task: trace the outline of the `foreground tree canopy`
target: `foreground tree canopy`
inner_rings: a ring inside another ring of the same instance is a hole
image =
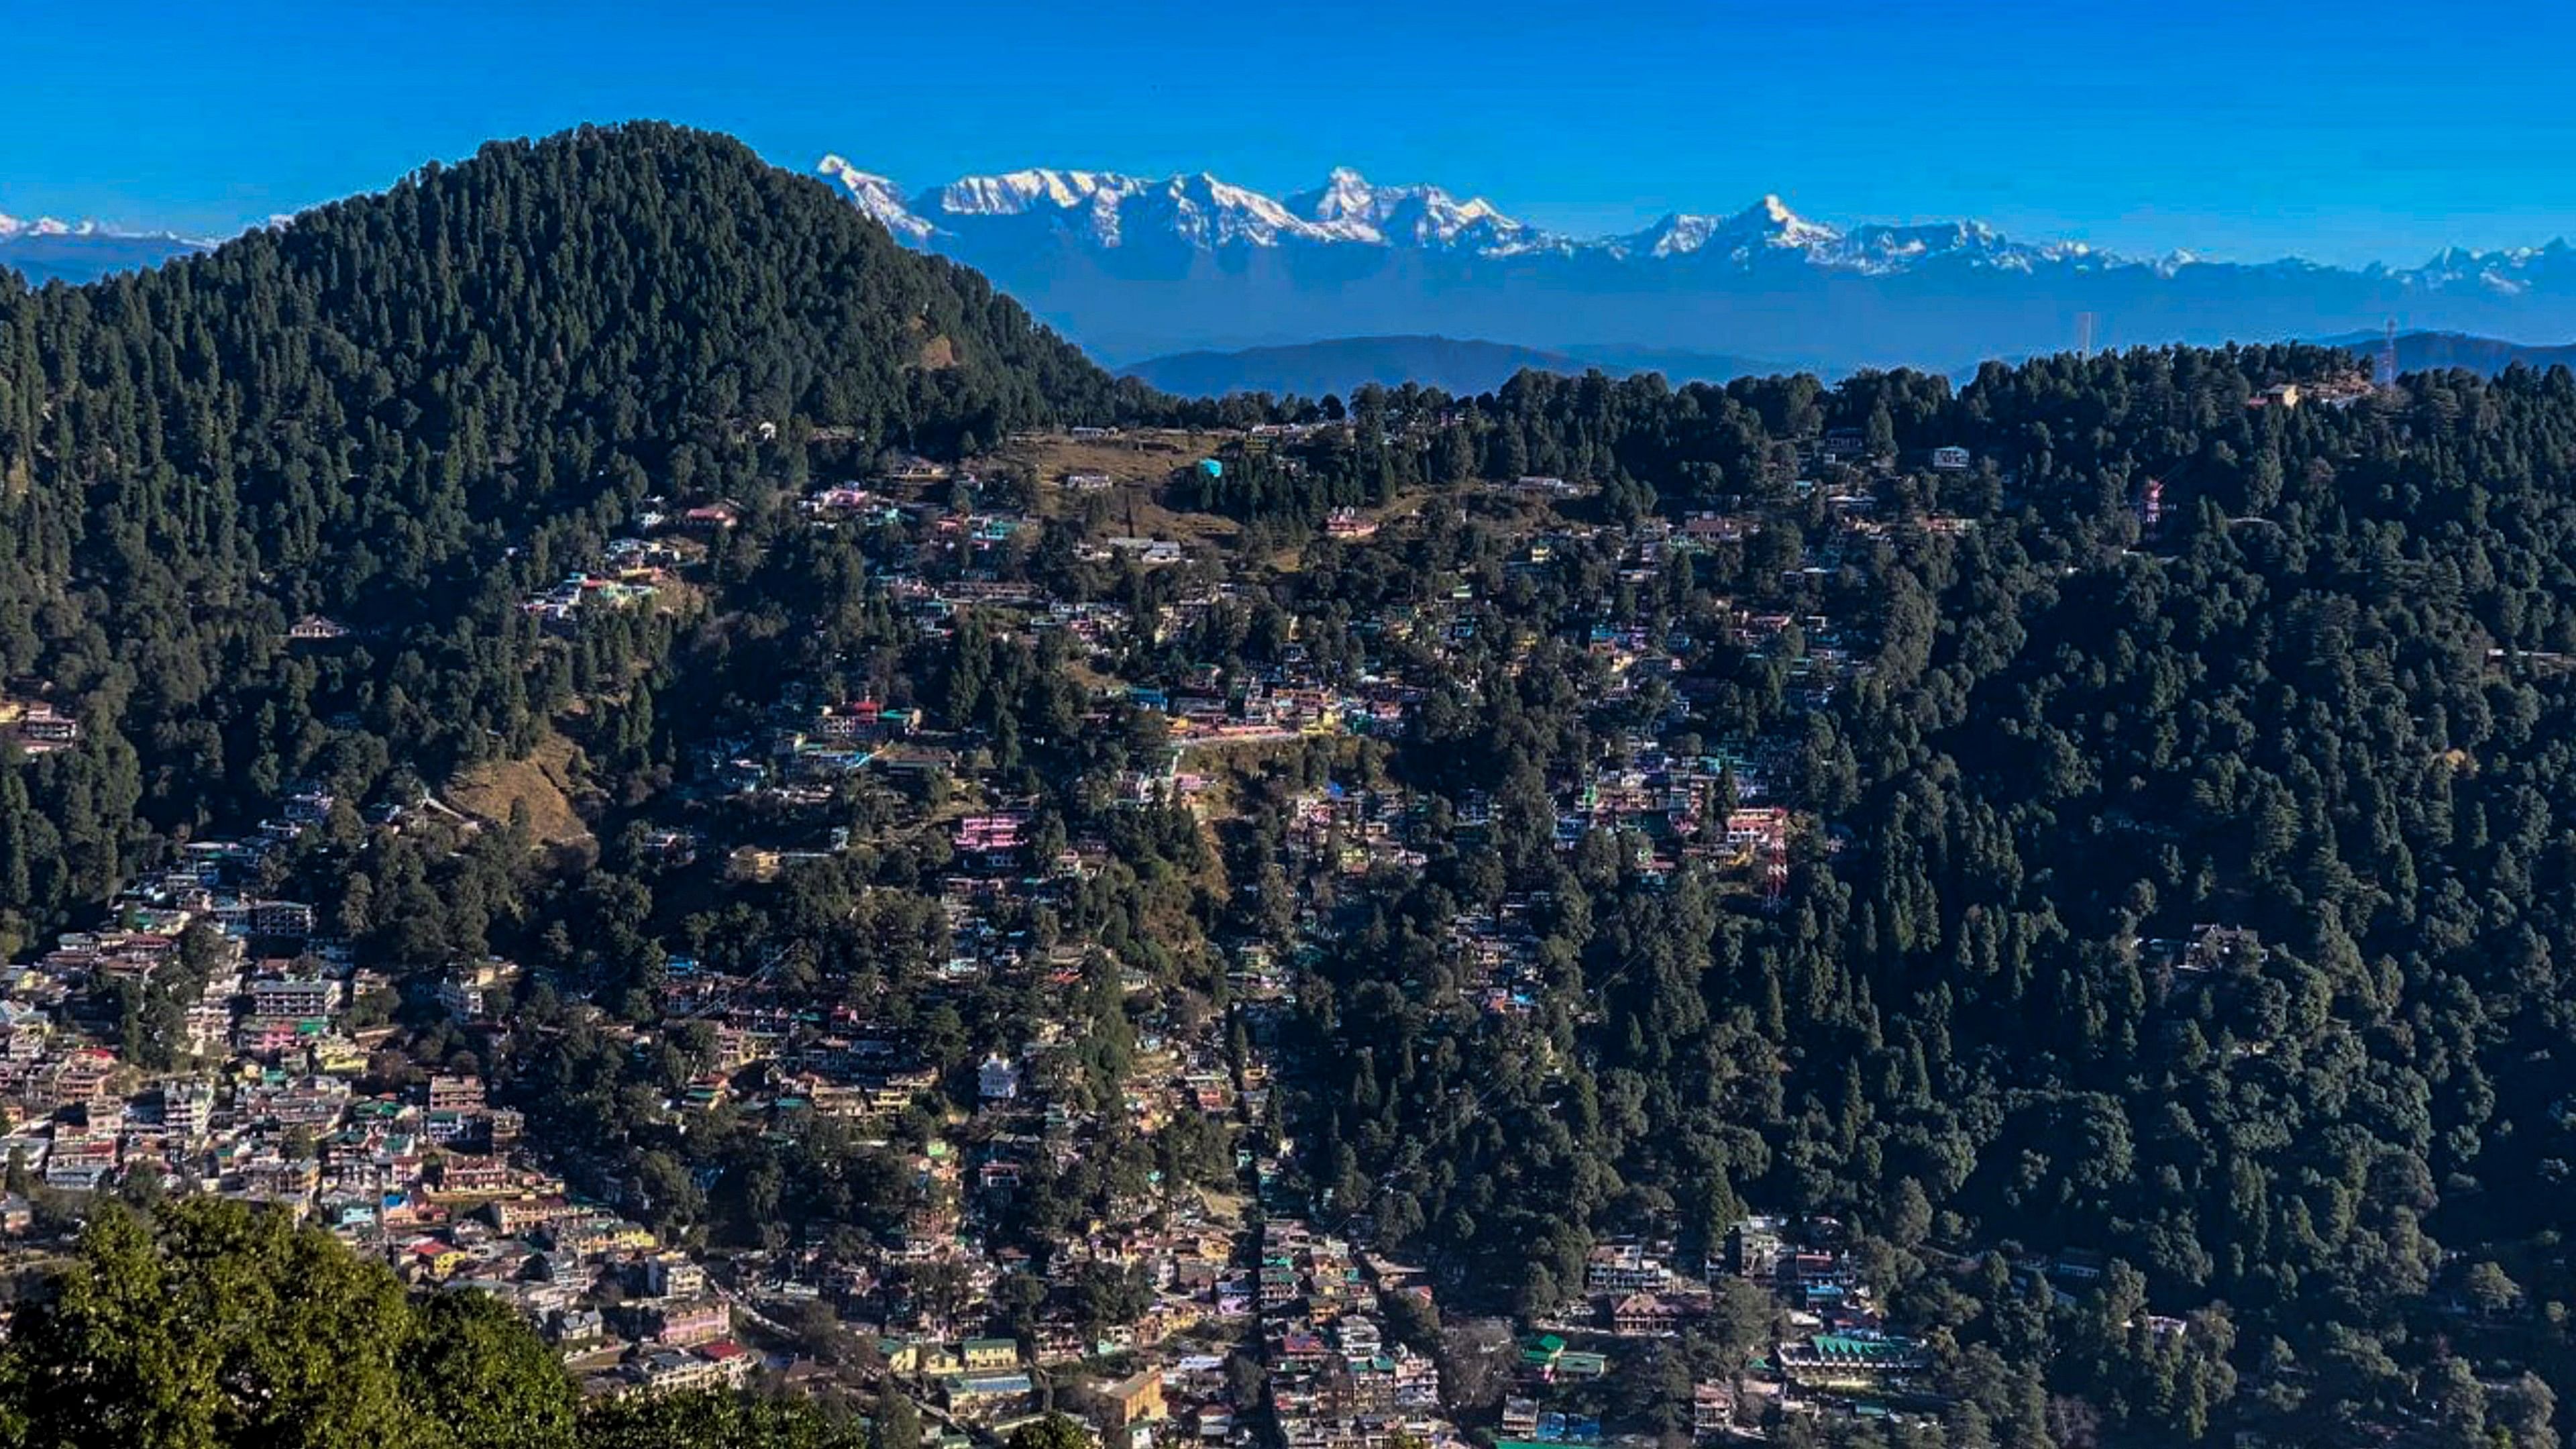
[[[636,1402],[583,1404],[553,1353],[516,1314],[477,1294],[410,1297],[389,1272],[277,1212],[200,1198],[168,1204],[148,1219],[111,1204],[94,1216],[71,1263],[42,1281],[0,1353],[0,1443],[32,1449],[204,1449],[253,1445],[305,1449],[643,1449],[858,1449],[864,1435],[811,1409],[753,1404],[714,1393]]]

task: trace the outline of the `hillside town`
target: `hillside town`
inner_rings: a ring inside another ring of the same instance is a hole
[[[1859,556],[1957,540],[1972,522],[1903,502],[1913,475],[2001,475],[1960,447],[1899,459],[1846,430],[1807,438],[1772,495],[1677,518],[1608,516],[1590,483],[1534,474],[1479,487],[1475,528],[1506,539],[1499,566],[1417,578],[1348,622],[1360,649],[1329,651],[1260,600],[1263,570],[1357,569],[1424,531],[1416,499],[1336,506],[1285,561],[1250,558],[1245,528],[1171,500],[1349,431],[1349,423],[1149,438],[1096,429],[1025,438],[954,469],[899,453],[791,499],[663,498],[522,610],[553,642],[720,607],[715,558],[753,507],[780,507],[802,529],[867,535],[870,605],[931,650],[1029,646],[1076,692],[1069,731],[1125,742],[1118,768],[1086,781],[1114,819],[1217,841],[1248,790],[1281,780],[1283,829],[1260,902],[1278,932],[1164,941],[1161,963],[1059,930],[1131,867],[1113,830],[1069,833],[1017,784],[1016,745],[963,725],[958,703],[860,659],[830,678],[786,678],[705,733],[668,791],[633,813],[622,849],[713,900],[865,852],[912,852],[938,882],[919,919],[888,912],[886,933],[917,932],[932,988],[917,1002],[855,1000],[785,948],[665,941],[640,1012],[572,996],[567,1009],[616,1054],[681,1063],[641,1115],[661,1125],[748,1124],[777,1140],[827,1132],[887,1163],[880,1230],[816,1232],[773,1218],[759,1242],[713,1244],[672,1202],[728,1188],[716,1169],[672,1180],[548,1138],[522,1004],[559,988],[509,959],[456,959],[432,977],[391,975],[362,948],[364,906],[286,897],[316,856],[391,834],[447,843],[518,826],[426,787],[410,798],[351,801],[301,782],[249,828],[191,839],[90,925],[29,950],[0,994],[0,1099],[8,1104],[6,1232],[30,1253],[62,1239],[88,1195],[216,1194],[284,1208],[418,1284],[478,1290],[524,1313],[593,1394],[771,1382],[918,1405],[948,1441],[987,1443],[1045,1412],[1077,1414],[1103,1444],[1355,1449],[1486,1444],[1522,1449],[1755,1438],[1796,1417],[1934,1415],[1946,1404],[1929,1347],[1881,1304],[1866,1258],[1832,1218],[1748,1212],[1711,1238],[1666,1213],[1594,1246],[1565,1301],[1528,1314],[1459,1294],[1456,1277],[1395,1260],[1374,1242],[1375,1200],[1336,1198],[1301,1155],[1282,1053],[1310,961],[1350,932],[1361,902],[1532,803],[1479,789],[1447,797],[1388,772],[1385,759],[1468,640],[1577,660],[1596,756],[1543,782],[1553,849],[1660,889],[1690,877],[1748,912],[1775,908],[1794,862],[1842,849],[1815,797],[1803,730],[1710,738],[1704,709],[1754,678],[1797,717],[1867,680],[1881,641],[1844,577]],[[1531,896],[1444,923],[1462,997],[1496,1023],[1538,1013],[1552,972]],[[0,734],[25,753],[81,749],[78,703],[25,680],[0,705]],[[1760,585],[1701,618],[1649,627],[1638,604],[1716,554]],[[1960,1272],[2001,1254],[2015,1280],[2070,1294],[2101,1264],[1956,1243]],[[1525,604],[1539,587],[1591,590],[1586,616],[1550,636]],[[1096,1212],[1035,1205],[1038,1188],[1102,1164]],[[1191,651],[1245,629],[1270,630],[1260,667],[1223,666]],[[350,648],[350,631],[317,616],[295,626],[289,648]],[[2176,962],[2260,947],[2214,927]]]

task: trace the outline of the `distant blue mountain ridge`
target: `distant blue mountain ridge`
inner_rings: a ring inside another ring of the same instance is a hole
[[[1550,348],[1432,336],[1386,336],[1328,339],[1302,344],[1181,353],[1139,361],[1120,370],[1165,391],[1199,397],[1264,391],[1277,396],[1345,396],[1370,382],[1392,387],[1410,381],[1463,395],[1489,392],[1523,369],[1571,375],[1597,369],[1616,377],[1655,371],[1676,384],[1800,370],[1785,364],[1710,353],[1602,346]],[[2576,345],[2531,346],[2455,333],[2407,333],[2396,339],[2400,371],[2412,373],[2458,367],[2492,376],[2518,361],[2535,367],[2576,366]],[[2314,340],[2349,348],[2365,360],[2376,356],[2383,334],[2353,333]],[[1978,360],[1937,364],[1962,382],[1977,371]]]
[[[1345,396],[1367,382],[1392,387],[1408,381],[1464,396],[1490,391],[1521,370],[1577,374],[1596,368],[1613,375],[1658,371],[1674,382],[1711,381],[1786,370],[1777,364],[1727,356],[1647,349],[1585,348],[1542,349],[1503,343],[1432,336],[1387,336],[1333,339],[1293,345],[1182,353],[1140,361],[1121,370],[1165,391],[1198,397],[1255,391],[1315,398],[1329,394]]]

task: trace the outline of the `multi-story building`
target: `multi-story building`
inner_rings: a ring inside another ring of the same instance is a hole
[[[440,981],[439,1002],[454,1020],[468,1024],[495,1019],[508,1005],[509,993],[520,973],[520,968],[511,962],[489,959],[451,969]]]
[[[710,1298],[675,1300],[650,1306],[641,1312],[647,1337],[655,1343],[671,1347],[688,1347],[711,1342],[726,1337],[731,1331],[730,1311],[721,1300]]]
[[[215,1106],[216,1093],[213,1084],[202,1079],[186,1078],[166,1081],[160,1087],[163,1125],[169,1130],[192,1140],[204,1137],[209,1131]]]
[[[254,981],[251,988],[254,1014],[262,1017],[284,1019],[305,1019],[329,1016],[338,1004],[339,988],[337,983],[326,979],[293,977],[284,977]]]
[[[665,1298],[692,1298],[705,1293],[706,1276],[702,1267],[682,1254],[666,1253],[645,1260],[642,1266],[642,1282],[647,1295]]]
[[[1662,1288],[1669,1274],[1659,1259],[1647,1253],[1641,1243],[1629,1242],[1603,1245],[1592,1249],[1587,1261],[1587,1291],[1594,1293],[1628,1293]]]
[[[485,1105],[485,1088],[481,1077],[473,1075],[433,1075],[428,1084],[427,1107],[433,1112],[480,1113]]]

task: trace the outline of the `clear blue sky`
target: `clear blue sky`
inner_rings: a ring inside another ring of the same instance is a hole
[[[1631,228],[1666,210],[1731,211],[1775,191],[1808,216],[1838,222],[1978,216],[2026,239],[2076,238],[2127,251],[2416,263],[2442,245],[2509,246],[2576,234],[2576,110],[2566,99],[2576,12],[2549,5],[2465,13],[2371,0],[2315,5],[1953,3],[1489,0],[1320,0],[1279,13],[1223,0],[942,0],[902,4],[454,1],[444,4],[0,0],[10,62],[0,93],[0,213],[84,216],[212,234],[393,179],[425,158],[462,156],[482,139],[645,115],[731,131],[780,164],[803,169],[828,150],[917,188],[969,172],[1051,163],[1150,172],[1204,169],[1273,193],[1312,184],[1332,164],[1482,194],[1524,219],[1584,232]]]

